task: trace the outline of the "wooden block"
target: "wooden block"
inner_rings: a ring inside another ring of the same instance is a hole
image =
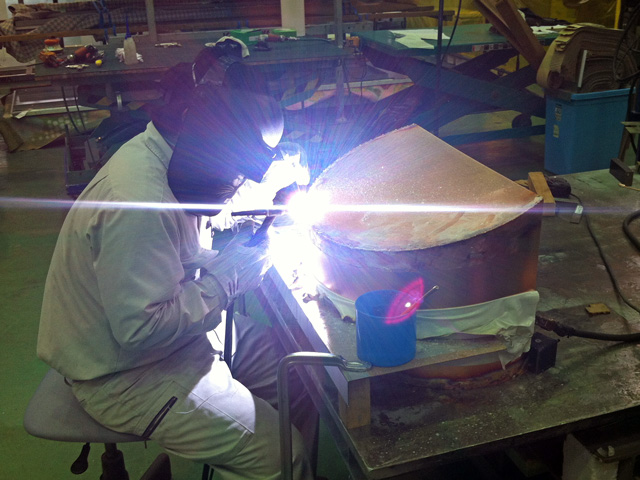
[[[369,377],[354,381],[348,383],[348,403],[341,396],[339,399],[339,410],[340,416],[347,429],[355,428],[370,424],[371,418],[370,393],[370,384]]]
[[[531,190],[543,198],[542,208],[543,216],[553,216],[556,212],[556,205],[555,200],[549,188],[543,173],[541,172],[529,172],[528,179],[529,189]]]
[[[586,310],[589,315],[596,315],[607,314],[611,313],[611,312],[607,305],[603,303],[593,303],[595,304],[590,304],[585,307]]]

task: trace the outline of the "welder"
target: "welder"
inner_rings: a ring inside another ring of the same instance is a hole
[[[264,82],[229,48],[207,48],[192,67],[193,86],[179,85],[165,110],[150,122],[145,131],[124,144],[105,164],[75,202],[67,216],[56,245],[46,283],[38,341],[38,356],[64,375],[84,409],[99,422],[112,430],[148,437],[171,453],[212,466],[223,479],[277,479],[280,474],[275,378],[277,362],[284,354],[270,327],[242,315],[235,314],[234,351],[230,367],[223,359],[223,343],[215,333],[226,310],[238,296],[257,288],[269,264],[268,241],[246,246],[254,230],[248,221],[222,251],[201,247],[198,227],[201,214],[216,216],[229,200],[243,204],[271,201],[277,191],[294,182],[283,166],[278,146],[283,133],[282,114],[275,101],[265,92]],[[312,479],[303,440],[314,436],[316,423],[303,395],[293,394],[301,403],[295,416],[293,465],[295,478]],[[217,222],[225,228],[234,223],[227,215]],[[159,412],[166,413],[158,424]]]

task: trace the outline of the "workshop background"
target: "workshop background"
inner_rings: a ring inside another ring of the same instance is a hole
[[[81,125],[86,132],[94,128],[110,114],[107,109],[89,109],[72,113],[72,118],[65,112],[39,114],[37,103],[47,91],[35,92],[30,105],[28,90],[23,97],[25,104],[21,110],[5,102],[13,98],[0,82],[0,89],[4,94],[4,116],[0,121],[0,254],[0,315],[3,329],[0,340],[0,479],[73,479],[69,467],[80,451],[80,445],[41,440],[28,436],[21,425],[25,407],[48,367],[35,357],[35,348],[43,287],[54,245],[68,206],[67,176],[63,159],[65,132]],[[311,145],[311,150],[320,143],[327,150],[345,154],[354,145],[348,140],[361,138],[362,114],[373,115],[380,112],[353,99],[345,105],[345,123],[335,124],[335,118],[327,113],[336,107],[334,96],[320,95],[305,108],[318,110],[312,117],[318,124],[291,122],[287,134],[293,139],[303,139]],[[545,171],[545,134],[493,140],[461,145],[455,147],[512,180],[525,180],[531,171]],[[613,27],[620,10],[619,2],[604,0],[517,0],[518,6],[529,8],[539,15],[574,22],[591,22]],[[438,131],[441,136],[464,134],[469,132],[510,128],[518,112],[504,112],[471,115],[447,125]],[[349,477],[324,427],[321,431],[318,474],[330,480],[342,480]],[[131,478],[139,478],[161,450],[152,443],[147,444],[121,444]],[[171,456],[175,480],[200,479],[202,467]],[[451,467],[449,479],[488,478],[473,465],[462,463]],[[461,24],[486,22],[471,0],[463,0],[459,20]],[[27,64],[17,62],[3,50],[0,56],[0,80],[4,70],[18,69]],[[100,445],[94,445],[90,467],[84,478],[98,478]],[[438,26],[434,18],[413,17],[407,20],[407,27],[420,28]],[[21,204],[24,198],[51,201],[36,209]],[[525,478],[522,473],[503,465],[505,478]],[[555,464],[551,464],[548,471],[535,478],[558,478]],[[16,2],[1,0],[0,12],[9,18],[7,7]],[[437,6],[436,0],[412,0],[418,6]],[[458,1],[446,0],[444,9],[457,10]],[[93,37],[73,38],[73,43],[84,44]]]

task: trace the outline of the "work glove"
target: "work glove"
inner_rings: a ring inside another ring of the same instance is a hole
[[[201,267],[208,274],[212,275],[216,278],[227,295],[227,305],[238,296],[255,289],[259,286],[266,272],[271,266],[268,239],[255,246],[245,246],[253,236],[253,227],[252,222],[246,222],[241,229],[223,250],[214,258]]]
[[[254,182],[250,180],[246,180],[238,189],[232,197],[224,205],[220,212],[209,220],[211,227],[219,231],[225,230],[247,221],[248,217],[235,217],[230,214],[235,211],[243,211],[261,209],[267,209],[272,207],[275,194],[270,187]]]

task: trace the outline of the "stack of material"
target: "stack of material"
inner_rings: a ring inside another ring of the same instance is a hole
[[[522,16],[512,0],[476,0],[476,4],[478,9],[495,28],[496,30],[508,40],[533,67],[537,69],[540,65],[545,55],[544,48],[534,34],[531,28]]]
[[[614,58],[618,59],[616,63],[618,78],[624,78],[636,72],[638,67],[632,55],[617,55],[619,44],[624,31],[611,29],[589,24],[574,24],[566,27],[552,43],[537,73],[537,83],[549,90],[562,90],[580,93],[584,93],[618,89],[625,85],[619,85],[614,74]]]

